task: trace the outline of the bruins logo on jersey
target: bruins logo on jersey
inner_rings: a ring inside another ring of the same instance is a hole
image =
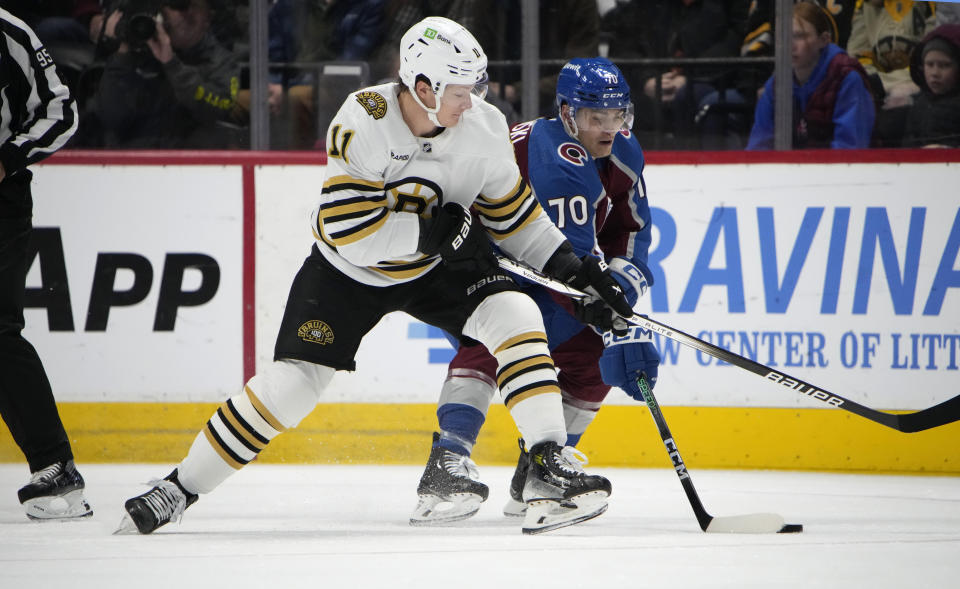
[[[317,320],[310,320],[301,325],[298,330],[298,335],[303,341],[324,345],[331,344],[334,340],[334,332],[325,322]]]
[[[379,93],[368,91],[358,92],[356,97],[357,102],[364,108],[369,115],[378,120],[384,117],[387,111],[387,103],[385,98]]]

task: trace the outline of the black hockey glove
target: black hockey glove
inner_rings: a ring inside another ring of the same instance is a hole
[[[612,308],[603,301],[595,298],[587,297],[588,298],[573,301],[574,315],[580,322],[594,327],[601,332],[611,332],[616,336],[625,336],[629,331],[629,324]]]
[[[419,249],[423,254],[434,255],[439,254],[448,268],[453,271],[488,272],[498,267],[489,239],[483,226],[468,210],[455,203],[448,203],[436,210],[433,218],[428,220],[421,218]]]
[[[592,325],[601,331],[613,331],[618,335],[624,335],[628,326],[624,319],[633,315],[633,311],[620,286],[604,262],[589,254],[581,259],[576,257],[569,242],[564,242],[550,258],[544,268],[544,272],[559,279],[573,287],[586,293],[588,297],[574,303],[574,314],[580,321]]]

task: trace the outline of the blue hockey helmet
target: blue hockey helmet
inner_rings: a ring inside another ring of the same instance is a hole
[[[577,109],[583,107],[595,109],[619,109],[623,111],[624,127],[628,129],[632,126],[633,105],[630,98],[630,88],[619,68],[608,59],[601,57],[593,58],[574,58],[564,65],[559,74],[557,83],[556,102],[558,109],[565,103],[571,107],[571,116],[575,117]]]
[[[608,59],[601,57],[594,58],[576,58],[571,60],[561,68],[557,83],[557,102],[558,106],[564,101],[574,108],[585,107],[598,109],[617,108],[626,108],[631,104],[629,87],[622,73],[616,65]]]

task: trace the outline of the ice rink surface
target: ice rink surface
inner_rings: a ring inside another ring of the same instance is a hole
[[[304,466],[250,465],[189,509],[180,524],[171,524],[149,536],[114,536],[124,499],[147,490],[142,482],[168,474],[170,467],[154,465],[80,465],[95,516],[71,523],[31,523],[23,516],[15,492],[29,477],[24,464],[0,464],[0,589],[38,587],[97,588],[242,588],[275,589],[336,587],[509,588],[727,587],[960,588],[960,477],[939,477],[690,470],[705,508],[716,516],[772,511],[806,527],[802,534],[734,535],[701,533],[674,471],[667,469],[590,469],[610,478],[614,487],[608,512],[590,522],[540,535],[522,536],[519,522],[500,515],[512,468],[481,466],[481,476],[491,487],[490,498],[473,519],[444,527],[416,528],[407,525],[421,468],[409,466]]]

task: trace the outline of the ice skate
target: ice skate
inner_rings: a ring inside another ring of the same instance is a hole
[[[197,501],[198,495],[187,492],[180,484],[177,478],[177,471],[175,470],[162,480],[153,480],[147,483],[154,486],[147,492],[126,501],[124,506],[126,513],[114,534],[129,534],[137,532],[141,534],[148,534],[175,519],[179,521],[185,509]]]
[[[83,494],[85,484],[72,459],[55,463],[32,474],[30,482],[18,491],[19,502],[24,505],[28,518],[35,520],[72,519],[92,516],[92,509]]]
[[[523,490],[529,468],[529,456],[524,447],[524,442],[521,438],[519,441],[520,453],[519,459],[509,487],[509,498],[504,506],[503,511],[504,515],[508,517],[525,517],[527,506],[523,499]]]
[[[477,513],[481,503],[487,499],[489,488],[478,480],[478,470],[474,462],[468,457],[437,446],[440,434],[434,433],[432,450],[418,487],[419,502],[410,518],[410,524],[417,526],[443,524],[467,519]]]
[[[553,442],[543,442],[531,448],[529,454],[529,468],[523,490],[523,498],[527,506],[522,532],[526,534],[537,534],[583,522],[602,514],[607,508],[607,498],[611,491],[611,483],[603,476],[585,474],[582,465],[586,463],[585,455],[572,447],[562,447]]]

